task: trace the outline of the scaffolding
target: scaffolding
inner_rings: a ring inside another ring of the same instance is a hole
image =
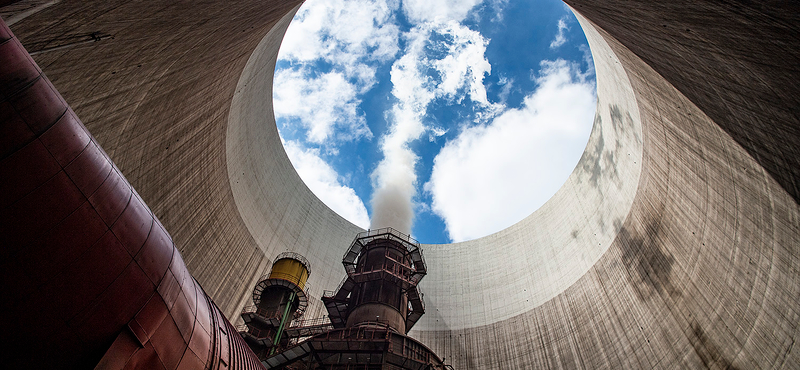
[[[372,326],[337,329],[312,337],[265,360],[264,364],[269,368],[280,368],[300,362],[296,368],[315,369],[403,369],[418,370],[453,369],[443,363],[431,350],[421,343],[376,322]]]
[[[423,297],[417,286],[427,272],[422,250],[418,242],[409,236],[387,227],[358,234],[341,259],[347,275],[334,291],[324,291],[321,299],[325,305],[329,315],[319,319],[293,321],[285,331],[286,335],[294,344],[265,359],[263,364],[269,368],[310,370],[317,369],[381,369],[396,370],[405,369],[418,370],[451,369],[428,348],[406,334],[425,312]]]

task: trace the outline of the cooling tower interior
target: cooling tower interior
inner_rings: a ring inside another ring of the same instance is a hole
[[[586,151],[562,188],[538,210],[506,230],[468,242],[423,246],[428,274],[420,283],[426,312],[409,333],[457,369],[610,368],[798,368],[800,356],[800,168],[800,6],[786,1],[711,1],[567,0],[587,37],[595,65],[597,82],[597,109]],[[306,257],[314,269],[305,284],[309,295],[306,318],[324,317],[323,290],[334,290],[345,275],[341,257],[360,229],[330,210],[307,188],[290,163],[279,138],[271,102],[274,68],[283,36],[301,0],[170,2],[90,0],[57,2],[9,25],[17,37],[170,235],[193,277],[234,324],[244,306],[252,304],[252,290],[280,253],[294,252]],[[54,50],[52,41],[95,32],[100,41]]]

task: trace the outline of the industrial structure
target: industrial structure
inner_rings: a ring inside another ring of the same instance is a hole
[[[400,333],[406,334],[424,313],[424,305],[417,285],[427,272],[420,245],[410,237],[390,228],[386,228],[359,233],[342,259],[347,275],[336,291],[324,295],[322,299],[329,313],[331,321],[336,328],[359,326],[365,323],[378,323]]]
[[[424,306],[418,284],[427,271],[419,243],[409,236],[390,228],[383,228],[358,234],[342,259],[347,275],[335,291],[326,291],[322,298],[328,311],[328,316],[307,320],[286,321],[288,317],[300,318],[304,308],[303,298],[299,301],[294,300],[294,296],[300,295],[308,273],[308,264],[303,257],[294,253],[283,253],[277,257],[269,276],[258,284],[253,293],[254,306],[245,309],[241,315],[248,329],[239,333],[268,368],[317,369],[403,369],[424,370],[446,369],[444,362],[422,343],[406,335],[424,313]]]
[[[255,369],[264,366],[226,318],[237,319],[280,253],[288,251],[304,255],[315,269],[308,279],[306,317],[317,318],[334,306],[339,326],[328,333],[367,329],[347,324],[360,313],[354,294],[345,306],[323,293],[357,272],[340,269],[341,251],[362,230],[332,212],[304,186],[283,150],[272,115],[272,76],[281,40],[301,0],[220,2],[22,1],[30,5],[13,14],[1,7],[0,40],[0,312],[4,313],[0,359],[9,368]],[[426,277],[418,286],[425,294],[425,312],[406,334],[395,320],[396,332],[421,342],[458,369],[533,368],[796,368],[800,366],[800,151],[800,62],[800,9],[792,2],[701,1],[567,0],[586,33],[597,73],[597,112],[586,152],[566,183],[545,205],[519,223],[493,235],[463,243],[425,246]]]
[[[242,336],[256,355],[262,360],[274,354],[277,350],[287,348],[289,344],[288,337],[284,337],[284,332],[292,321],[302,316],[308,304],[308,296],[304,289],[310,272],[308,261],[300,255],[292,252],[285,252],[277,256],[269,274],[256,285],[253,291],[253,306],[249,306],[244,309],[241,316],[248,329],[241,332]]]

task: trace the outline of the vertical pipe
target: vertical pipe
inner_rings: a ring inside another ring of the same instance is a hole
[[[271,356],[275,353],[277,346],[280,341],[288,316],[296,294],[293,290],[290,295],[286,306],[280,323],[276,334],[273,342],[273,346],[270,351],[269,356]]]

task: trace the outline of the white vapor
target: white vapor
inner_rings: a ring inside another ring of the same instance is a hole
[[[285,141],[284,147],[289,158],[297,172],[312,192],[325,204],[335,212],[349,221],[365,229],[369,224],[369,217],[365,206],[352,188],[342,185],[337,172],[320,157],[318,150],[303,148],[299,143],[292,141]]]
[[[550,45],[550,49],[555,49],[561,46],[566,43],[565,31],[570,30],[566,23],[566,16],[559,19],[557,26],[558,26],[558,30],[554,40],[551,41]]]
[[[488,235],[519,221],[546,202],[561,186],[577,163],[588,139],[596,103],[594,82],[574,64],[562,60],[542,62],[537,89],[524,99],[522,108],[508,110],[494,118],[490,124],[467,128],[456,138],[445,145],[435,158],[431,178],[424,188],[432,195],[432,210],[444,219],[449,237],[457,242]]]
[[[419,138],[427,131],[430,137],[442,136],[443,132],[440,127],[426,125],[424,120],[429,104],[437,99],[460,102],[467,97],[479,108],[492,112],[499,110],[497,106],[489,104],[482,79],[491,71],[491,66],[484,56],[487,42],[480,34],[454,21],[440,23],[426,23],[412,29],[408,34],[406,53],[394,63],[391,70],[392,92],[397,101],[386,115],[390,125],[388,133],[380,140],[383,157],[372,175],[375,191],[372,198],[372,228],[391,226],[403,232],[410,233],[413,219],[415,188],[417,177],[415,169],[418,158],[408,145]],[[433,59],[427,53],[427,49],[435,49],[441,52],[439,58]],[[435,33],[444,41],[432,42],[430,36]]]

